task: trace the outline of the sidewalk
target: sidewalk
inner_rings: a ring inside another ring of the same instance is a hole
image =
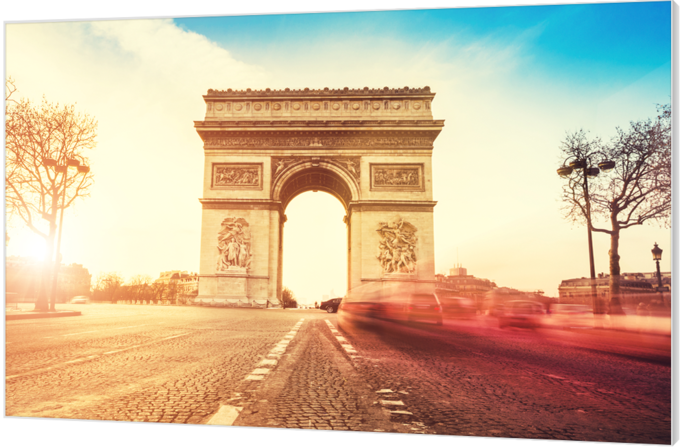
[[[6,321],[11,320],[33,319],[44,318],[68,317],[73,316],[80,316],[82,313],[79,311],[55,311],[49,312],[13,310],[7,310],[6,308],[5,317]]]

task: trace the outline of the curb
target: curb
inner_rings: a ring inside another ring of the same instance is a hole
[[[19,314],[6,314],[5,319],[8,320],[36,319],[41,318],[54,318],[59,317],[80,316],[82,313],[79,311],[67,311],[45,312],[32,312],[28,312]]]

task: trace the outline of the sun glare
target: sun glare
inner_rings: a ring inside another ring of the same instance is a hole
[[[46,253],[46,247],[44,239],[32,233],[21,231],[23,232],[10,233],[8,242],[7,243],[7,256],[14,256],[29,257],[40,261],[44,260]]]

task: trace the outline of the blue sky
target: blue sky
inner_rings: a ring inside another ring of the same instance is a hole
[[[181,27],[203,35],[227,49],[239,60],[257,64],[266,64],[264,57],[274,51],[299,57],[312,44],[347,41],[352,46],[359,37],[365,49],[390,39],[408,54],[439,43],[453,41],[460,44],[483,40],[494,42],[522,41],[528,62],[523,71],[581,84],[595,85],[628,83],[670,62],[671,37],[670,2],[649,2],[512,7],[444,9],[371,12],[298,14],[227,17],[184,18],[173,21]]]

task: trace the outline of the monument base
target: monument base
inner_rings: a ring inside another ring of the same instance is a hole
[[[221,307],[241,307],[274,308],[281,306],[276,298],[267,296],[266,289],[261,286],[266,283],[266,278],[251,277],[247,274],[245,269],[231,269],[212,275],[201,275],[199,281],[199,294],[193,302],[198,305]]]

